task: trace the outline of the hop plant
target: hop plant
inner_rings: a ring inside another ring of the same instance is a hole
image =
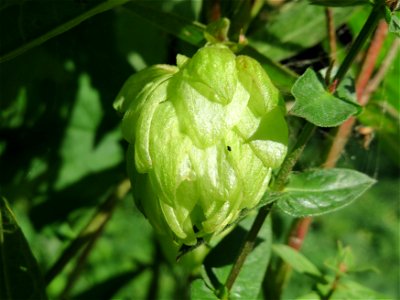
[[[272,169],[279,167],[287,151],[288,130],[284,117],[285,110],[278,91],[258,62],[247,56],[237,56],[227,47],[221,44],[212,44],[199,49],[191,59],[181,55],[177,55],[177,66],[155,65],[132,75],[123,86],[114,104],[116,109],[124,114],[122,124],[123,137],[129,142],[127,157],[128,167],[136,203],[158,233],[169,237],[179,245],[195,245],[199,239],[208,240],[236,221],[242,210],[252,209],[259,203],[270,181]]]

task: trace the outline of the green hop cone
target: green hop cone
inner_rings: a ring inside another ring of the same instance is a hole
[[[254,208],[259,202],[268,186],[272,170],[280,166],[287,151],[288,130],[284,117],[284,108],[278,91],[258,62],[248,56],[237,56],[224,45],[213,44],[202,48],[190,59],[179,54],[177,58],[177,66],[155,65],[135,74],[128,79],[115,101],[115,108],[124,114],[122,125],[123,136],[130,143],[127,156],[128,170],[132,183],[135,202],[159,234],[169,237],[179,245],[195,245],[198,239],[209,239],[237,220],[242,210]]]

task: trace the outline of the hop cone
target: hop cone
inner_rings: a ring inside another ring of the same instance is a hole
[[[157,65],[150,67],[131,76],[124,85],[115,102],[116,109],[124,113],[122,128],[124,138],[129,142],[128,157],[128,170],[132,183],[136,203],[159,234],[167,235],[179,245],[194,245],[199,238],[208,239],[222,231],[236,220],[242,210],[252,208],[257,205],[268,186],[272,169],[280,166],[287,151],[287,127],[284,117],[284,112],[278,91],[258,62],[247,56],[236,56],[224,45],[212,45],[201,48],[191,59],[181,55],[177,56],[177,66]]]

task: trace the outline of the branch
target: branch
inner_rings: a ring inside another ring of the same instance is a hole
[[[393,42],[387,54],[380,67],[374,76],[369,82],[365,89],[363,94],[362,95],[362,102],[363,102],[367,103],[371,95],[379,86],[387,72],[390,67],[391,67],[394,60],[400,47],[400,39],[396,38]]]
[[[47,272],[45,276],[45,281],[48,286],[54,278],[62,271],[67,264],[76,254],[85,245],[92,240],[97,238],[96,233],[100,228],[104,227],[110,218],[118,201],[119,200],[123,199],[130,189],[130,183],[128,179],[125,179],[117,186],[113,194],[109,196],[99,208],[89,222],[81,231],[78,235],[64,251],[57,261],[54,264]]]
[[[331,62],[332,63],[337,61],[337,52],[336,35],[334,22],[334,18],[332,8],[326,8],[325,11],[327,23],[327,27],[329,43],[330,58]]]

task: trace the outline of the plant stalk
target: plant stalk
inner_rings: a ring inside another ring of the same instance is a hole
[[[376,27],[379,20],[383,17],[382,10],[382,5],[376,5],[372,10],[368,18],[350,49],[344,60],[340,66],[338,71],[335,76],[332,83],[333,86],[337,87],[340,83],[350,68],[354,61],[356,57],[371,34]]]

